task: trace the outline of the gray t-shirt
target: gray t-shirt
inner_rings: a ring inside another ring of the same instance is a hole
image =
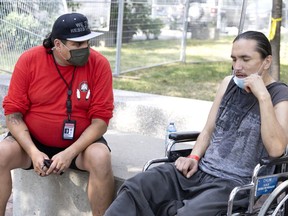
[[[215,129],[212,135],[209,147],[206,152],[199,165],[200,169],[207,173],[217,177],[234,180],[242,184],[246,184],[251,181],[251,177],[254,167],[261,161],[269,158],[268,154],[263,144],[261,137],[261,122],[259,105],[257,99],[252,93],[248,93],[235,85],[235,84],[232,78],[223,97],[221,103],[217,116]],[[267,86],[267,88],[271,96],[274,107],[279,102],[288,100],[288,86],[279,82],[275,82]],[[272,166],[271,169],[266,171],[269,173],[273,172]]]

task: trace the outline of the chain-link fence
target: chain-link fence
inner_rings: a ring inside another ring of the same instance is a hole
[[[49,2],[42,0],[37,1],[15,0],[17,1],[9,0],[0,0],[0,5],[0,71],[12,72],[15,62],[23,51],[33,46],[41,44],[44,37],[50,30],[52,24],[59,14],[65,12],[65,7],[61,0],[50,0]]]
[[[55,19],[61,14],[68,12],[77,12],[85,14],[89,20],[90,27],[94,30],[103,32],[103,35],[91,41],[92,46],[106,56],[110,62],[114,74],[118,75],[125,72],[141,68],[164,64],[177,61],[195,62],[202,61],[217,61],[230,60],[231,41],[237,35],[243,0],[191,0],[187,2],[183,0],[86,0],[0,0],[0,71],[12,72],[15,62],[23,51],[35,45],[41,44],[44,37],[48,34]],[[243,30],[259,30],[268,35],[271,21],[272,0],[247,0],[246,16]],[[282,59],[287,59],[286,42],[287,12],[288,0],[283,0],[282,38],[281,51]]]

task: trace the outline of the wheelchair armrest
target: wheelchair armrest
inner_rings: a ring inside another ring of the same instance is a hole
[[[163,158],[148,160],[150,161],[146,162],[142,170],[142,171],[146,171],[152,164],[157,163],[161,163],[172,162],[176,161],[178,157],[182,156],[185,157],[189,155],[191,153],[192,149],[192,148],[176,150],[171,150],[172,146],[177,143],[184,142],[196,141],[197,138],[200,133],[201,132],[192,131],[189,131],[185,132],[178,132],[172,133],[169,135],[169,139],[173,142],[170,142],[170,149],[169,147],[166,153],[167,156],[166,156]]]
[[[144,171],[148,170],[151,165],[157,163],[161,163],[174,162],[179,158],[177,157],[183,156],[181,157],[186,157],[190,154],[192,149],[180,149],[182,150],[178,150],[170,151],[168,157],[158,158],[159,159],[154,159],[147,161],[143,167],[142,171]]]
[[[177,160],[178,157],[183,156],[181,157],[186,157],[191,153],[192,149],[192,148],[176,150],[171,150],[172,146],[176,144],[176,143],[187,142],[196,141],[200,133],[201,132],[195,131],[184,131],[180,132],[171,133],[168,138],[172,141],[169,145],[167,149],[167,154],[168,160],[169,162],[173,162]]]
[[[152,164],[157,163],[161,163],[165,162],[163,163],[169,162],[169,158],[167,157],[162,157],[164,158],[153,159],[146,162],[142,169],[142,172],[146,171]]]
[[[176,132],[172,133],[169,135],[169,139],[179,142],[185,142],[192,141],[196,141],[196,140],[198,137],[200,133],[201,132],[195,131],[188,131],[184,132]]]
[[[182,157],[186,157],[191,153],[192,149],[191,147],[190,149],[186,149],[176,150],[170,151],[168,155],[168,161],[171,162],[175,162],[178,158],[182,156]]]
[[[288,155],[285,155],[278,158],[270,159],[271,160],[262,161],[261,160],[260,165],[275,165],[288,164]]]

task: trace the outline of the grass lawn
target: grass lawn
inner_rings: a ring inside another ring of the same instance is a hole
[[[129,72],[122,74],[118,77],[114,77],[114,88],[118,89],[172,96],[181,97],[213,101],[215,94],[222,79],[226,76],[231,74],[231,63],[230,54],[232,45],[233,37],[224,37],[219,40],[187,40],[186,59],[187,64],[179,63],[175,63]],[[140,62],[143,67],[143,63],[148,62],[153,63],[169,61],[177,58],[175,50],[180,49],[180,45],[173,41],[143,41],[141,46],[138,44],[127,44],[122,47],[122,58],[126,64],[136,66]],[[287,40],[281,40],[281,69],[280,80],[288,84],[288,75]],[[107,54],[107,50],[100,50],[104,55]],[[169,44],[165,50],[163,43]],[[166,58],[170,55],[170,59]],[[112,61],[112,68],[114,66]]]
[[[171,96],[190,98],[212,101],[213,100],[219,84],[224,77],[231,74],[231,62],[211,62],[188,64],[177,63],[146,69],[130,72],[118,77],[114,77],[114,88],[117,89],[126,90],[149,93]],[[280,78],[282,82],[288,83],[288,65],[281,65],[281,72]]]

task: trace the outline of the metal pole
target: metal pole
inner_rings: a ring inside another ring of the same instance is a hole
[[[287,14],[288,16],[287,12],[288,8],[287,10],[288,4],[288,0],[286,0],[285,3],[285,14],[284,14],[286,19],[285,20],[285,28],[287,28],[288,27],[287,23],[288,24]],[[283,19],[283,15],[282,13],[282,17]]]
[[[62,0],[63,8],[64,8],[64,12],[67,13],[68,12],[67,1],[66,0]]]
[[[242,33],[244,25],[246,13],[247,4],[247,0],[243,0],[242,5],[241,15],[238,29],[238,34]]]
[[[222,30],[221,26],[222,28],[221,23],[221,12],[223,5],[223,4],[222,0],[220,0],[218,1],[217,12],[217,17],[216,28],[219,32]]]
[[[184,63],[186,62],[186,49],[187,39],[188,23],[189,7],[190,5],[189,0],[186,0],[185,7],[183,23],[183,31],[181,44],[181,48],[180,61]]]
[[[124,1],[126,0],[119,0],[118,5],[119,5],[118,12],[117,32],[116,50],[116,54],[115,69],[115,76],[119,76],[120,75],[121,65],[121,55],[122,39],[123,27],[123,23],[124,5]]]

